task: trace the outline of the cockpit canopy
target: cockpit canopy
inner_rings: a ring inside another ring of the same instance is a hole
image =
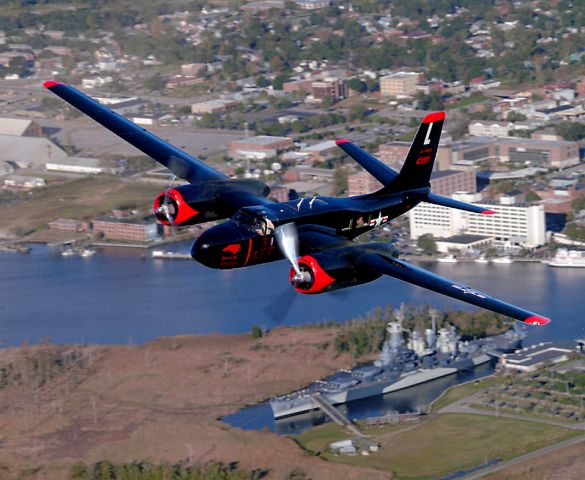
[[[258,206],[256,207],[243,207],[233,216],[231,220],[238,225],[262,236],[265,236],[273,234],[275,228],[278,224],[278,218],[275,213],[263,207]]]

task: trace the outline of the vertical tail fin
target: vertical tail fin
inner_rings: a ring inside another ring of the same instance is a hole
[[[416,134],[403,166],[398,175],[384,190],[388,192],[395,192],[405,190],[428,187],[439,143],[445,116],[445,112],[435,112],[425,116]]]

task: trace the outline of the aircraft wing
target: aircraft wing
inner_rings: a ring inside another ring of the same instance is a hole
[[[357,257],[356,262],[361,266],[372,269],[381,273],[445,295],[516,319],[531,325],[547,325],[551,320],[535,313],[502,301],[471,288],[412,265],[400,260],[377,253],[366,253]]]
[[[191,183],[213,180],[227,180],[227,177],[184,151],[166,142],[150,132],[142,128],[88,96],[73,87],[63,83],[52,81],[46,81],[43,86],[120,137],[169,169],[178,177],[186,180]]]

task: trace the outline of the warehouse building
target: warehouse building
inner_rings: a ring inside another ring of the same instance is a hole
[[[550,343],[542,343],[526,348],[511,354],[504,354],[501,358],[501,363],[502,367],[508,370],[514,370],[522,372],[532,372],[544,367],[546,365],[559,363],[568,360],[571,353],[577,351],[567,346],[561,346]]]
[[[277,154],[293,147],[293,139],[289,137],[271,136],[260,135],[230,142],[230,154],[233,158],[242,159],[246,158],[251,159],[264,159],[276,156]]]
[[[141,220],[124,219],[112,217],[101,217],[92,221],[92,226],[94,234],[102,234],[105,239],[130,241],[141,242],[148,242],[157,239],[157,224]]]

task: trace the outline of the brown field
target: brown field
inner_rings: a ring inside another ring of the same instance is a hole
[[[249,335],[229,336],[214,335],[166,338],[141,346],[42,346],[0,350],[0,478],[64,479],[74,461],[95,462],[106,459],[116,462],[142,460],[174,462],[187,459],[191,448],[194,461],[236,462],[246,469],[269,469],[269,478],[284,479],[298,467],[313,479],[382,479],[390,476],[372,470],[327,462],[305,454],[293,440],[267,432],[255,432],[233,429],[218,421],[218,417],[276,394],[290,391],[352,363],[350,357],[334,355],[331,343],[336,331],[330,328],[289,329],[280,327],[261,340],[252,340]],[[52,355],[68,353],[65,366],[54,372],[54,362],[45,360]]]
[[[136,206],[142,211],[148,211],[157,194],[165,188],[159,185],[145,182],[129,181],[113,176],[102,176],[79,179],[53,182],[45,188],[32,192],[30,197],[16,203],[3,205],[0,211],[0,238],[5,237],[9,238],[13,236],[46,229],[47,223],[60,217],[82,219],[90,219],[96,216],[109,213],[112,209],[130,205]]]

